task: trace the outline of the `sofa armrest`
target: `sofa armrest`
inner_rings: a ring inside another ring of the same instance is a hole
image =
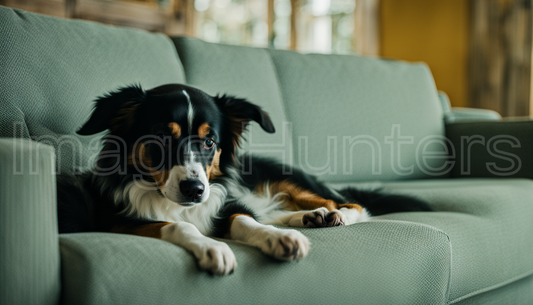
[[[502,119],[501,115],[497,112],[492,110],[485,109],[469,108],[457,107],[453,107],[446,117],[446,122],[449,123],[459,122],[476,121],[497,121]]]
[[[438,94],[439,100],[441,104],[445,121],[446,123],[450,123],[472,121],[484,121],[488,120],[493,121],[502,119],[501,115],[497,112],[492,110],[475,108],[456,107],[452,107],[448,95],[444,92],[439,90]]]
[[[446,135],[453,147],[452,151],[454,166],[451,172],[451,177],[496,177],[533,178],[533,121],[528,120],[520,121],[495,121],[461,122],[446,125]]]
[[[0,233],[0,300],[0,304],[58,304],[60,293],[60,260],[57,227],[56,204],[55,157],[52,147],[28,140],[4,138],[0,138]]]

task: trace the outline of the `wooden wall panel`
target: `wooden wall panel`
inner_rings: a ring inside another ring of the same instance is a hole
[[[469,106],[468,89],[469,7],[468,0],[380,0],[380,55],[389,58],[404,60],[415,62],[421,61],[427,63],[433,74],[438,89],[446,92],[450,98],[452,105],[456,107],[464,107]]]
[[[64,18],[68,18],[66,7],[66,0],[0,0],[0,5],[21,9],[27,11],[58,17]]]
[[[187,34],[187,31],[190,27],[183,22],[186,16],[190,16],[191,0],[170,0],[165,7],[159,7],[156,2],[147,0],[143,1],[89,0],[0,0],[0,5],[23,9],[27,11],[59,17],[89,20],[108,24],[138,28],[154,32],[160,32],[171,35]],[[190,10],[185,12],[179,10]],[[193,19],[191,17],[186,20]]]

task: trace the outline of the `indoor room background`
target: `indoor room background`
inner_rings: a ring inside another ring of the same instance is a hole
[[[469,107],[490,109],[498,112],[504,117],[531,116],[533,112],[531,95],[532,33],[531,0],[284,0],[0,0],[0,4],[58,17],[90,20],[104,23],[137,28],[173,35],[183,35],[197,37],[210,42],[294,50],[302,52],[347,54],[357,54],[405,60],[426,62],[432,70],[438,89],[448,94],[453,107]]]

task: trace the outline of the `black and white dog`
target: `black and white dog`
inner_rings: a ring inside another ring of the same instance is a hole
[[[90,135],[108,130],[95,169],[82,175],[58,177],[58,213],[60,233],[85,232],[116,232],[159,238],[187,249],[197,258],[200,268],[222,275],[232,272],[236,266],[235,256],[227,245],[208,236],[237,240],[258,248],[266,254],[278,259],[290,261],[304,258],[309,250],[309,240],[300,231],[279,229],[271,225],[295,227],[324,227],[348,225],[368,220],[370,216],[399,211],[430,211],[427,204],[414,198],[348,189],[335,191],[320,183],[314,178],[296,169],[289,175],[282,175],[282,165],[271,160],[253,157],[244,175],[236,151],[247,124],[251,121],[257,122],[265,132],[273,133],[275,129],[268,115],[257,106],[244,100],[226,96],[213,97],[195,88],[177,84],[169,84],[146,91],[137,86],[126,87],[97,99],[92,115],[79,131],[79,135]]]

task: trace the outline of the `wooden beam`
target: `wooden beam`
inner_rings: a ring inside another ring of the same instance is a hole
[[[290,27],[290,40],[289,49],[292,50],[296,50],[298,46],[297,45],[297,21],[298,15],[299,1],[297,0],[290,0],[291,6]]]
[[[531,69],[532,61],[532,43],[533,33],[531,0],[471,0],[471,24],[469,60],[470,106],[495,110],[506,117],[513,116],[530,116],[532,109],[531,103],[532,87]]]
[[[188,31],[186,22],[188,18],[191,18],[187,14],[186,10],[188,6],[187,0],[171,0],[169,3],[169,10],[167,18],[165,33],[170,36],[184,35]]]
[[[369,56],[375,56],[379,55],[379,16],[380,0],[355,0],[356,4],[354,15],[354,27],[352,43],[352,48],[359,54]]]
[[[273,48],[274,44],[274,29],[273,27],[275,14],[274,13],[274,1],[276,0],[268,0],[267,5],[267,14],[268,38],[268,46]]]

